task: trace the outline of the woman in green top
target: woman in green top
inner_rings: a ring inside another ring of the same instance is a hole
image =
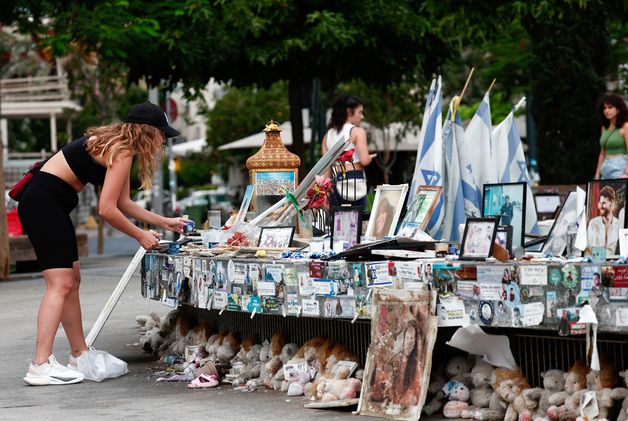
[[[610,94],[604,96],[601,100],[600,110],[602,115],[603,126],[601,130],[600,144],[601,150],[599,155],[595,178],[609,179],[620,178],[628,178],[628,159],[627,155],[628,147],[628,115],[626,103],[619,95]]]

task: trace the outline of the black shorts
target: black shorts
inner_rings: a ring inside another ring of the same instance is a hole
[[[73,262],[78,261],[78,251],[75,230],[69,214],[78,205],[78,195],[74,189],[63,180],[52,174],[40,171],[34,177],[23,193],[18,208],[18,214],[25,233],[29,238],[35,251],[40,270],[56,268],[73,268]]]

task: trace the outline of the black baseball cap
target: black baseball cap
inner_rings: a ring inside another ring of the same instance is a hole
[[[167,138],[171,138],[179,136],[181,133],[170,125],[166,115],[159,106],[150,102],[146,102],[132,106],[124,120],[125,123],[146,124],[151,125],[158,128],[164,132]]]

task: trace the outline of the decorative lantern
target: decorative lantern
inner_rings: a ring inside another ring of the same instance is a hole
[[[252,203],[252,207],[258,214],[267,209],[285,196],[284,188],[293,193],[298,182],[298,168],[300,164],[300,157],[288,151],[282,142],[280,134],[281,129],[277,121],[271,120],[266,126],[264,130],[266,134],[264,142],[259,151],[247,159],[246,166],[249,171],[251,184],[255,187]]]

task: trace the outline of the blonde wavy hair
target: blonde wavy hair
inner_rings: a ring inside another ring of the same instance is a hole
[[[165,135],[160,129],[151,125],[130,123],[119,123],[103,126],[89,128],[86,133],[88,138],[96,137],[87,143],[87,150],[91,155],[103,157],[106,153],[110,152],[109,157],[106,163],[108,168],[120,153],[127,152],[133,155],[138,153],[139,167],[139,177],[142,189],[150,189],[152,185],[152,179],[163,152]]]

